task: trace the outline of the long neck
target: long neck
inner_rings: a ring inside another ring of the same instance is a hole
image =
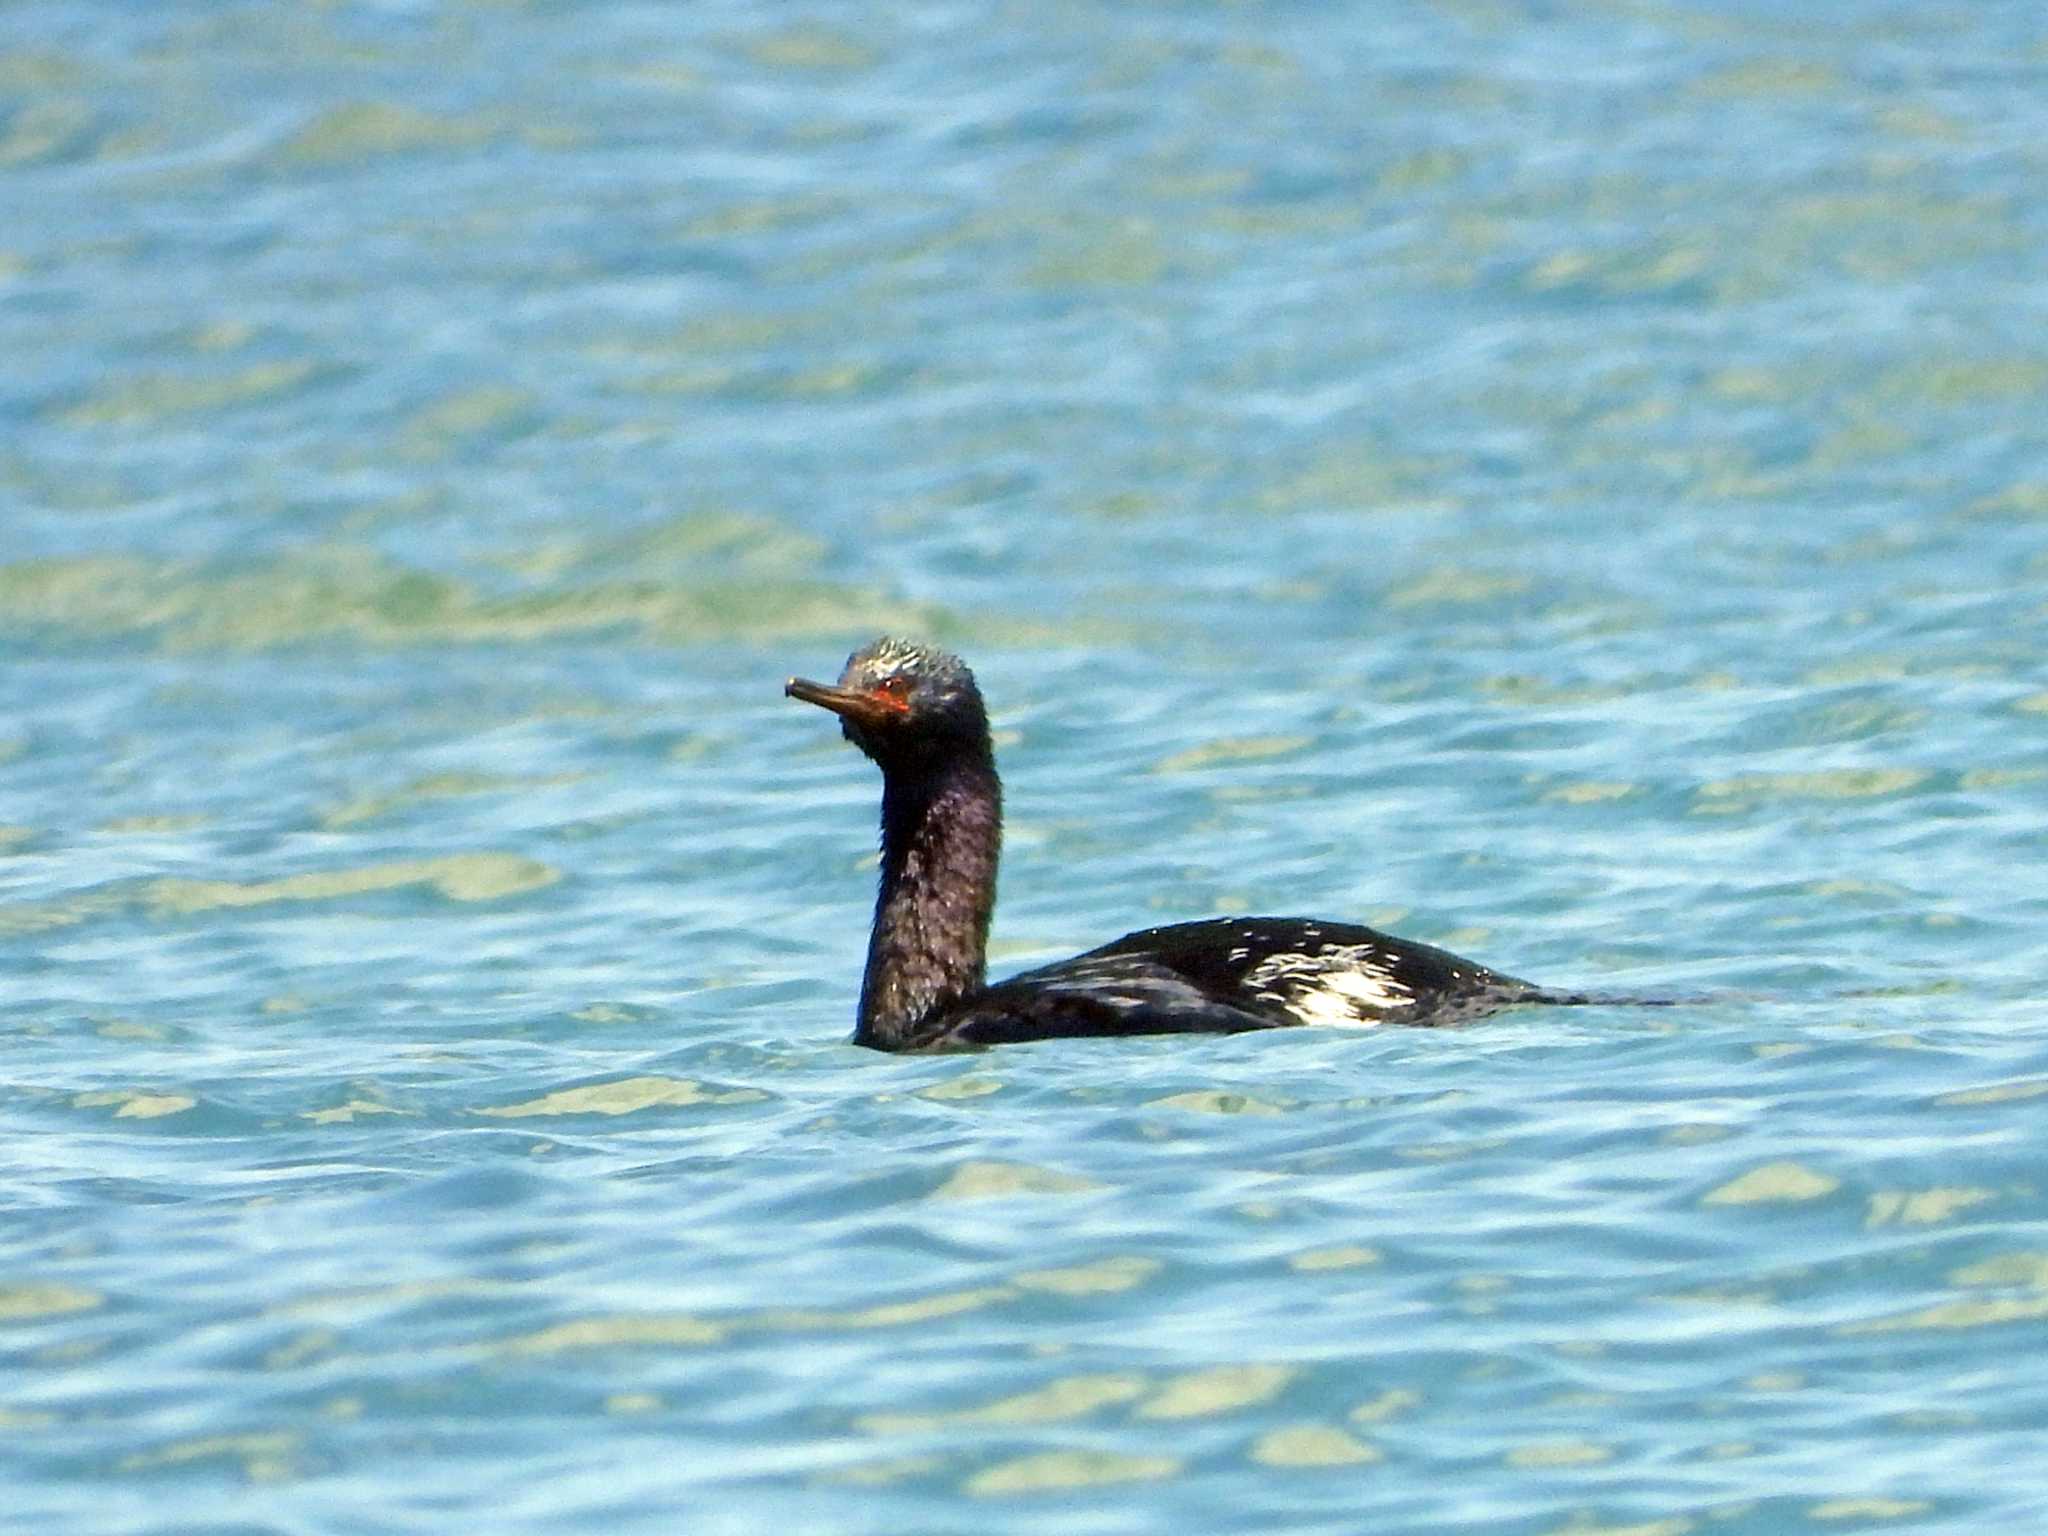
[[[993,910],[1001,834],[1001,790],[993,763],[985,753],[951,760],[932,768],[886,774],[882,810],[881,881],[860,1003],[855,1043],[887,1048],[915,1043],[926,1020],[984,986],[987,935]]]

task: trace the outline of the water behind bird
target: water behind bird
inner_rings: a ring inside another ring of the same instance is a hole
[[[986,8],[103,8],[31,4],[0,55],[0,526],[0,934],[8,1216],[0,1231],[0,1452],[13,1519],[36,1531],[1028,1531],[1723,1532],[2024,1529],[2040,1508],[2043,1042],[2042,350],[2038,326],[2043,61],[2033,9],[1834,7],[1811,29],[1739,4],[1524,18],[1486,9],[1065,9],[1024,24]],[[885,629],[962,651],[989,695],[1009,801],[997,973],[1174,919],[1251,910],[1363,920],[1550,984],[1708,996],[1683,1010],[1516,1013],[1468,1030],[1090,1042],[912,1059],[847,1046],[872,892],[876,776],[826,719],[779,696]]]

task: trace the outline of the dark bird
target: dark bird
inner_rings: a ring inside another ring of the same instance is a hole
[[[880,884],[854,1043],[889,1051],[956,1048],[1058,1037],[1240,1031],[1285,1026],[1441,1025],[1465,1021],[1513,1004],[1624,1001],[1550,992],[1436,948],[1357,925],[1288,917],[1229,917],[1139,930],[1095,950],[988,985],[985,947],[994,905],[1001,836],[1001,794],[984,702],[971,672],[959,658],[934,648],[882,637],[852,653],[836,686],[792,677],[784,693],[839,715],[843,733],[883,771]]]

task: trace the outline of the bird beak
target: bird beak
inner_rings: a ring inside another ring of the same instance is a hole
[[[789,678],[785,685],[785,695],[822,707],[858,725],[874,726],[898,711],[885,700],[867,692],[828,685],[801,678]]]

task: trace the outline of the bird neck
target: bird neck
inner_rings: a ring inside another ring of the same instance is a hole
[[[856,1043],[888,1049],[916,1043],[923,1023],[984,986],[987,936],[993,909],[1001,836],[1001,788],[992,760],[985,752],[886,775],[882,807],[880,886],[860,1004]]]

